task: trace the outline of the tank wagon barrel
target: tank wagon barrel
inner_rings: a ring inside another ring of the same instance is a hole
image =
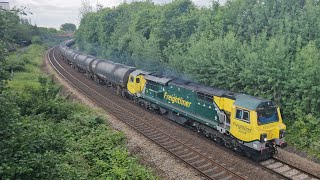
[[[68,60],[69,64],[72,64],[74,60],[74,56],[78,53],[76,51],[69,49],[67,49],[64,54],[64,57]]]
[[[85,60],[84,62],[83,60],[82,66],[86,68],[84,69],[89,73],[91,74],[93,72],[91,66],[92,62],[96,60],[96,57],[92,56],[89,55]]]
[[[87,55],[83,54],[82,54],[78,53],[80,54],[75,55],[74,59],[74,63],[76,67],[82,70],[86,70],[87,69],[86,64],[85,62],[88,57]]]
[[[118,68],[116,68],[113,74],[114,74],[114,78],[118,85],[119,84],[122,88],[126,88],[127,86],[128,81],[129,77],[129,76],[132,72],[136,70],[136,68],[134,67],[127,66],[123,65],[119,65],[121,66],[118,66]]]
[[[64,41],[63,44],[62,42],[60,46],[64,46],[69,47],[73,45],[74,43],[75,45],[75,40],[73,39],[69,39],[71,40]]]
[[[59,51],[60,51],[63,56],[67,50],[67,47],[65,46],[59,46]]]
[[[126,66],[121,64],[115,63],[111,61],[101,60],[97,60],[92,63],[92,70],[94,74],[103,80],[112,84],[114,84],[121,87],[121,88],[125,88],[127,84],[130,73],[134,71],[137,68]]]
[[[115,62],[103,60],[100,60],[95,63],[92,64],[92,68],[94,73],[96,76],[104,81],[109,81],[107,82],[115,83],[113,76],[113,73],[116,68],[117,68],[117,64],[113,63]]]

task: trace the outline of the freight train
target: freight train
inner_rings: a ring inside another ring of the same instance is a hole
[[[64,60],[72,67],[102,85],[106,85],[110,87],[114,87],[118,94],[131,100],[144,107],[167,117],[177,123],[195,128],[197,131],[202,133],[207,137],[255,160],[259,161],[267,159],[276,153],[278,147],[286,147],[285,137],[286,127],[282,119],[279,107],[273,101],[212,87],[207,86],[197,83],[146,71],[92,56],[83,54],[68,47],[74,43],[73,39],[63,43],[59,46],[60,52]]]

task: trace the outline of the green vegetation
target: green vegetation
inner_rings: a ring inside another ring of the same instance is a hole
[[[15,70],[23,70],[25,61],[20,61],[20,59],[16,59],[15,62],[11,62],[7,67],[5,58],[10,51],[14,51],[19,48],[27,46],[31,44],[42,44],[48,47],[59,44],[61,42],[66,38],[64,37],[57,37],[58,31],[52,28],[46,28],[34,26],[28,23],[28,21],[20,19],[19,17],[21,14],[25,14],[23,10],[15,9],[8,11],[0,9],[0,61],[0,93],[4,90],[6,83],[10,76],[9,72],[7,68]]]
[[[291,140],[292,145],[300,149],[303,149],[310,154],[311,154],[320,159],[320,143],[319,139],[320,129],[320,124],[319,119],[316,118],[310,114],[306,115],[300,110],[299,110],[295,113],[297,113],[297,120],[291,125],[289,130],[288,131],[287,139]]]
[[[46,77],[41,76],[40,67],[43,59],[44,49],[41,45],[32,45],[23,52],[17,53],[14,55],[10,55],[8,59],[8,64],[19,61],[24,61],[22,66],[14,69],[13,80],[9,82],[8,90],[0,95],[1,102],[0,115],[1,119],[0,124],[0,147],[2,147],[0,153],[1,160],[0,165],[0,176],[4,179],[100,179],[150,179],[154,178],[150,171],[138,164],[136,159],[128,154],[123,133],[113,131],[106,123],[106,120],[87,108],[76,103],[72,103],[58,95],[60,88],[55,85],[53,81]]]
[[[104,118],[91,110],[79,104],[67,101],[68,97],[59,96],[60,89],[49,77],[43,76],[40,69],[44,57],[46,40],[42,38],[53,35],[46,29],[39,28],[29,25],[24,25],[20,23],[16,13],[0,10],[0,136],[0,179],[155,179],[150,170],[138,164],[137,160],[129,154],[126,148],[125,138],[123,134],[110,129]],[[8,55],[8,51],[17,49],[20,41],[24,39],[10,34],[19,27],[25,27],[19,33],[28,35],[31,27],[43,32],[32,37],[35,44],[21,49]]]
[[[74,32],[76,29],[76,25],[71,23],[64,23],[66,24],[62,24],[60,28],[61,31]]]
[[[147,70],[168,72],[173,70],[179,73],[184,74],[196,81],[209,85],[274,100],[282,108],[288,130],[287,141],[295,147],[308,151],[312,155],[320,157],[320,135],[319,131],[320,117],[320,60],[320,2],[316,0],[304,1],[252,0],[231,0],[222,6],[214,2],[210,8],[198,8],[189,0],[175,0],[167,5],[156,5],[150,1],[143,2],[125,3],[115,8],[109,8],[101,9],[96,12],[89,12],[84,14],[79,28],[76,34],[78,45],[81,49],[93,55],[109,58],[118,62],[136,66]]]
[[[56,45],[66,39],[65,37],[60,37],[56,36],[60,33],[57,29],[51,28],[39,27],[31,25],[27,20],[21,19],[18,17],[22,14],[26,14],[22,10],[14,9],[10,11],[6,11],[1,9],[0,12],[0,23],[1,31],[0,36],[5,48],[10,51],[13,51],[21,46],[26,46],[32,43],[35,44],[43,44],[47,46],[51,46]]]
[[[10,89],[18,92],[22,92],[26,87],[26,86],[30,86],[38,88],[40,87],[40,85],[38,79],[40,73],[41,75],[41,71],[40,67],[43,62],[44,54],[45,50],[43,46],[39,45],[31,45],[27,50],[19,51],[10,55],[9,54],[7,66],[13,72],[12,77],[13,75],[13,81],[9,81],[9,85],[8,83]]]

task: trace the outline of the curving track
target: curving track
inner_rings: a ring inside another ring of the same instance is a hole
[[[189,143],[183,142],[178,138],[174,137],[151,124],[143,118],[139,117],[127,109],[120,106],[116,99],[111,96],[107,98],[97,89],[94,89],[70,73],[65,69],[63,65],[59,63],[61,57],[59,55],[58,48],[56,47],[48,51],[47,55],[47,59],[56,71],[66,80],[81,92],[100,106],[115,116],[120,120],[124,122],[167,151],[200,173],[207,179],[247,179],[247,177],[238,172],[234,172],[232,168],[227,168],[224,164],[214,160],[213,158],[198,150]],[[275,162],[266,161],[259,164],[263,168],[273,172],[279,176],[286,179],[299,179],[305,177],[304,175],[307,175],[308,179],[320,179],[320,178],[316,176],[293,167],[294,166],[286,165],[300,172],[302,172],[290,176],[283,174],[278,168],[283,166],[283,165],[272,168],[274,166],[270,166]],[[289,172],[290,170],[284,171]]]

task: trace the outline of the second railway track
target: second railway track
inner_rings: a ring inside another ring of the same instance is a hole
[[[319,177],[315,175],[303,170],[298,168],[298,167],[291,165],[278,158],[274,157],[262,162],[261,161],[260,165],[280,175],[285,178],[290,179],[295,179],[311,180],[315,180],[320,179]]]
[[[111,99],[107,98],[97,90],[90,87],[66,70],[60,63],[59,53],[57,48],[52,48],[47,55],[47,60],[60,75],[77,89],[100,106],[112,114],[155,143],[200,173],[206,179],[247,179],[249,178],[242,173],[237,172],[232,168],[228,168],[225,164],[215,160],[206,154],[194,148],[192,144],[181,141],[180,139],[173,136],[150,124],[150,121],[147,121],[143,118],[139,117],[116,103]],[[305,177],[309,179],[317,179],[318,177],[300,170],[298,174],[294,174],[291,176],[286,176],[276,168],[268,168],[275,162],[267,161],[264,163],[259,163],[263,168],[275,174],[279,177],[287,179],[297,179]],[[307,173],[307,176],[303,175]]]

